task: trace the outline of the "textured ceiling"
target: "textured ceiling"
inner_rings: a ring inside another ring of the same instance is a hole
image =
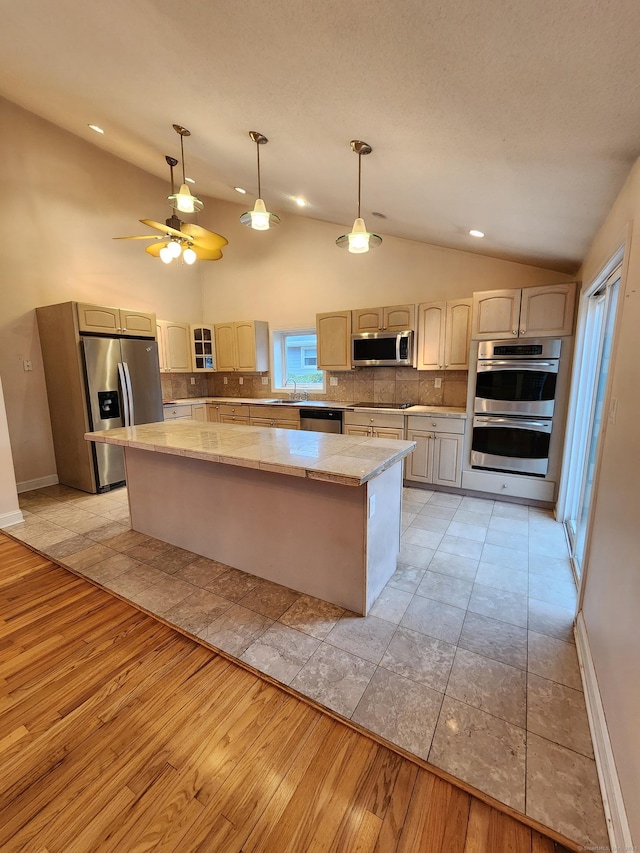
[[[164,154],[179,156],[179,140],[171,126],[175,121],[193,131],[184,151],[188,174],[195,178],[197,194],[239,202],[236,184],[256,193],[255,147],[246,134],[254,128],[270,138],[261,150],[262,192],[269,208],[283,217],[301,215],[337,223],[336,236],[348,229],[356,215],[357,159],[348,146],[353,137],[370,142],[374,152],[363,160],[363,213],[370,230],[574,272],[640,151],[640,4],[635,0],[405,0],[347,3],[334,0],[196,0],[182,4],[161,0],[55,0],[2,0],[0,7],[0,94],[156,175],[168,178]],[[488,235],[481,241],[467,236],[469,228],[479,228]],[[291,197],[304,196],[310,205],[301,211]],[[100,137],[87,128],[90,121],[107,131]],[[385,213],[386,220],[372,218],[373,210]]]

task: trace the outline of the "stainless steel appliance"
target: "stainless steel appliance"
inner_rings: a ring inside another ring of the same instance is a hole
[[[552,417],[554,409],[556,384],[562,340],[557,339],[534,339],[519,343],[508,341],[487,341],[479,343],[474,410],[477,413],[492,413]]]
[[[414,334],[412,330],[394,332],[374,332],[360,333],[352,335],[352,365],[357,366],[378,366],[413,365]]]
[[[558,339],[531,339],[523,342],[505,341],[488,341],[479,343],[476,379],[471,457],[471,467],[476,468],[544,477],[548,472],[550,436],[552,432],[557,380],[562,341]]]
[[[89,429],[94,431],[159,421],[163,421],[162,397],[159,368],[157,342],[148,339],[85,337],[80,338],[81,351],[83,355],[89,413]],[[125,481],[124,457],[121,448],[111,445],[91,443],[94,449],[96,489],[102,491]]]
[[[312,408],[300,408],[300,429],[303,430],[330,433],[341,433],[342,429],[343,411],[336,409]]]

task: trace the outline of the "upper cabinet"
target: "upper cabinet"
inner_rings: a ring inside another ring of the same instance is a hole
[[[460,299],[445,302],[423,303],[418,306],[418,337],[417,368],[421,370],[467,370],[469,366],[469,350],[471,331],[472,299]]]
[[[520,290],[501,290],[473,293],[473,338],[481,340],[514,337],[557,337],[571,335],[573,330],[576,284],[572,283],[526,288]]]
[[[341,311],[320,314],[316,315],[317,351],[317,367],[322,370],[345,371],[351,369],[351,333],[352,311]]]
[[[158,353],[159,352],[160,372],[192,372],[190,340],[190,328],[188,324],[171,321],[157,320]]]
[[[268,323],[264,321],[240,321],[235,322],[215,324],[214,329],[216,367],[218,371],[263,372],[269,370],[268,333]]]
[[[122,309],[83,303],[78,303],[77,306],[79,331],[98,334],[108,334],[121,336],[149,337],[153,339],[156,335],[156,315],[127,309]]]
[[[384,331],[398,331],[413,330],[415,326],[415,305],[401,305],[395,306],[367,309],[352,310],[352,329],[354,334],[367,332]]]
[[[190,330],[190,343],[192,363],[192,370],[195,372],[212,372],[215,370],[214,353],[214,330],[212,325],[201,324],[199,325],[191,325]]]

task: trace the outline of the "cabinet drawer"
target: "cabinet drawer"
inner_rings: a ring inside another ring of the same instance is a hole
[[[480,491],[492,494],[497,497],[504,496],[518,497],[551,502],[554,498],[555,482],[499,473],[474,470],[467,470],[462,473],[462,488]]]
[[[248,418],[250,414],[250,406],[246,404],[238,404],[234,405],[230,404],[220,404],[219,412],[220,417],[228,415],[233,415],[246,417]]]
[[[344,424],[356,426],[373,426],[397,428],[404,428],[404,420],[405,416],[401,414],[386,413],[362,412],[345,412],[344,417]]]
[[[466,420],[461,418],[452,418],[435,415],[409,415],[407,418],[407,426],[408,430],[419,430],[439,432],[464,435]]]
[[[167,420],[183,418],[192,418],[192,405],[181,405],[183,406],[165,407],[163,408],[164,418],[165,422]]]
[[[231,424],[240,424],[247,425],[251,422],[248,416],[243,416],[228,414],[221,414],[219,420],[220,423]]]
[[[258,405],[260,406],[250,406],[250,416],[252,419],[256,418],[274,420],[278,420],[282,419],[299,421],[300,417],[300,412],[299,407]]]

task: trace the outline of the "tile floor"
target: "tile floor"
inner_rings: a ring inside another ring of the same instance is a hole
[[[402,546],[396,572],[366,618],[130,530],[126,488],[94,497],[59,485],[21,495],[25,521],[5,531],[198,637],[227,652],[585,846],[608,843],[572,630],[576,596],[562,527],[545,511],[520,505],[416,489],[404,489]]]

